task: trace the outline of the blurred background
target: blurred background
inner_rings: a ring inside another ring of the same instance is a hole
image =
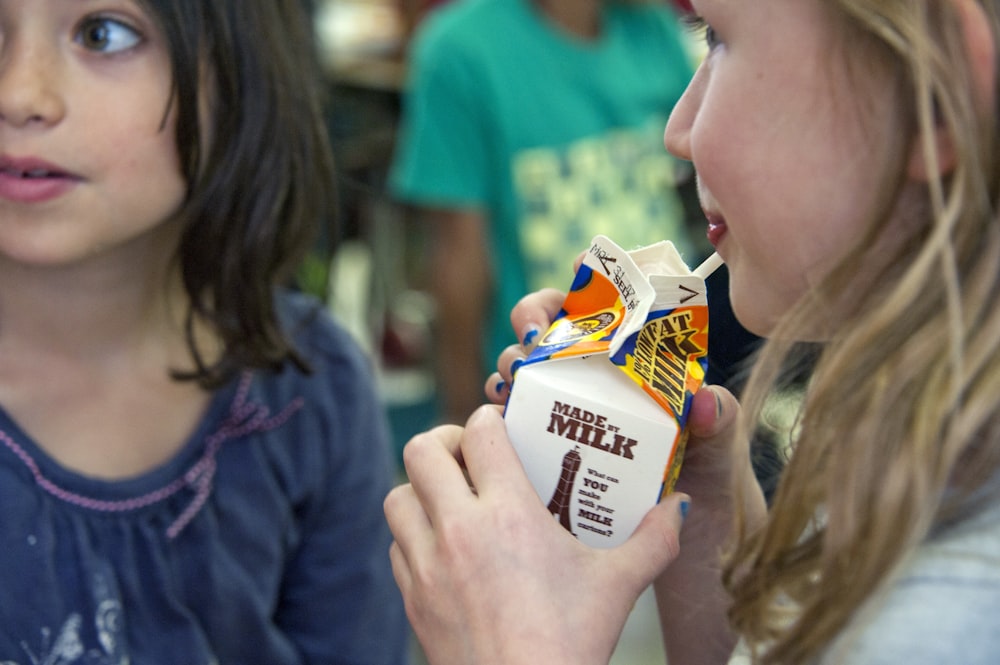
[[[353,332],[375,361],[399,447],[413,434],[435,424],[441,418],[433,359],[436,318],[435,300],[429,288],[430,229],[414,208],[393,195],[389,184],[407,84],[409,47],[413,36],[430,13],[458,0],[305,0],[313,12],[318,46],[329,83],[329,124],[337,167],[340,214],[332,234],[333,257],[320,252],[304,268],[300,280],[303,287],[324,297],[335,315]],[[700,45],[682,28],[693,62],[700,58]],[[676,8],[686,8],[686,0],[659,0]],[[699,235],[704,236],[704,222],[699,217]]]

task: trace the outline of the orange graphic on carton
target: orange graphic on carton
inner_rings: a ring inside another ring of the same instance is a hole
[[[691,395],[698,390],[704,380],[708,341],[708,307],[696,307],[682,307],[662,312],[652,313],[638,333],[624,343],[618,353],[609,358],[662,407],[682,418]]]

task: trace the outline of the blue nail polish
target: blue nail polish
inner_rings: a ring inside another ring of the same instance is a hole
[[[525,334],[522,342],[522,346],[526,348],[532,346],[537,337],[539,333],[538,329],[532,328]]]
[[[689,511],[690,506],[690,502],[687,500],[683,500],[680,502],[679,509],[681,514],[682,520],[686,519]]]
[[[497,383],[495,387],[495,391],[499,394],[504,390],[506,386],[506,382],[502,381],[501,381]]]
[[[512,363],[511,370],[512,375],[516,373],[520,367],[524,364],[524,359],[517,359]]]

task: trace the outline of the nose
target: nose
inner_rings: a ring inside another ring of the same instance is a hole
[[[700,106],[705,84],[704,64],[698,70],[680,99],[673,109],[668,120],[664,133],[664,146],[670,153],[679,158],[688,161],[692,161],[691,146],[691,131]]]
[[[43,48],[31,44],[16,35],[11,35],[3,44],[0,54],[0,125],[22,127],[36,125],[45,126],[57,123],[65,113],[65,104],[58,87],[59,68],[55,58]]]

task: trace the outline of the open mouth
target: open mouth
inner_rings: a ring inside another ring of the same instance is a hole
[[[23,204],[28,203],[37,203],[58,198],[73,188],[79,182],[79,178],[39,159],[5,159],[0,159],[0,200]]]
[[[38,169],[24,170],[12,168],[1,168],[0,175],[13,178],[26,179],[65,178],[66,174],[46,169]]]
[[[717,248],[719,243],[727,231],[727,225],[725,219],[719,214],[715,212],[706,210],[705,215],[708,223],[707,236],[711,244]]]

